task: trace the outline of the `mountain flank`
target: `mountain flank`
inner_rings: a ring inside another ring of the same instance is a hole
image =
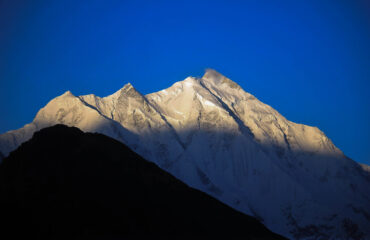
[[[132,84],[126,84],[123,88],[108,96],[100,97],[93,94],[77,96],[68,91],[64,94],[53,99],[38,111],[33,121],[19,129],[10,131],[0,135],[0,153],[5,157],[23,143],[31,138],[35,131],[58,124],[76,127],[84,132],[99,133],[110,137],[126,145],[133,151],[191,187],[206,193],[229,206],[247,215],[254,216],[270,230],[291,239],[344,239],[365,240],[370,239],[370,174],[368,166],[361,165],[346,156],[319,128],[290,121],[274,109],[243,89],[235,82],[214,70],[208,69],[202,77],[188,77],[160,91],[144,95],[137,91]]]
[[[285,239],[271,232],[254,218],[236,211],[204,193],[189,187],[152,163],[147,161],[120,142],[101,134],[85,133],[75,127],[69,127],[62,125],[56,125],[36,132],[33,137],[4,159],[0,166],[0,199],[1,239],[19,239],[24,237],[35,239],[124,239],[146,235],[157,236],[167,236],[173,238],[211,236],[226,236],[230,239]]]

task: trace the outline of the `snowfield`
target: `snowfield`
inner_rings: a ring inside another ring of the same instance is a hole
[[[140,94],[131,84],[127,84],[114,94],[103,98],[93,95],[75,96],[69,91],[62,95],[51,100],[44,108],[40,109],[32,123],[26,125],[22,128],[0,135],[0,152],[5,156],[32,137],[33,133],[39,129],[61,123],[70,126],[75,126],[86,132],[98,132],[117,139],[145,158],[153,162],[190,186],[205,192],[234,208],[258,219],[271,230],[292,239],[370,239],[370,166],[362,166],[344,155],[318,128],[292,122],[288,120],[271,107],[261,102],[254,96],[246,92],[237,84],[214,70],[207,70],[202,78],[189,77],[164,90],[146,95]]]

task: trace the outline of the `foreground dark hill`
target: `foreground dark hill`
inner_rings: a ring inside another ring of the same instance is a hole
[[[20,237],[53,239],[72,238],[85,238],[120,239],[129,235],[174,235],[178,236],[195,235],[223,235],[243,239],[283,239],[272,233],[256,220],[234,210],[200,191],[190,188],[152,163],[145,160],[121,143],[101,134],[84,133],[76,128],[58,125],[36,132],[31,140],[23,144],[0,164],[0,217],[2,221],[0,239],[11,236],[16,240]]]

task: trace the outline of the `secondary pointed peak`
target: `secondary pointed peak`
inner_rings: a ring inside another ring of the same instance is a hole
[[[137,91],[131,83],[128,83],[122,87],[117,93],[119,94],[117,95],[124,95],[130,97],[140,98],[143,97],[141,93]]]
[[[199,79],[190,76],[188,77],[182,81],[180,83],[186,86],[191,86],[200,84],[199,83]]]
[[[202,78],[208,81],[212,82],[216,84],[225,84],[234,89],[240,89],[240,86],[236,83],[231,80],[220,73],[213,69],[206,69],[206,71]]]
[[[209,68],[208,67],[205,71],[205,73],[202,78],[219,78],[226,77],[224,76],[220,73],[213,69]]]
[[[61,95],[62,96],[73,96],[74,98],[74,94],[71,94],[73,93],[69,90],[66,91],[66,92]]]
[[[113,99],[117,99],[122,95],[130,96],[132,95],[141,96],[141,94],[135,89],[131,83],[127,83],[120,89],[114,93],[106,97],[106,98]]]
[[[133,85],[130,83],[128,83],[124,85],[121,89],[123,91],[128,91],[133,88],[134,89]]]

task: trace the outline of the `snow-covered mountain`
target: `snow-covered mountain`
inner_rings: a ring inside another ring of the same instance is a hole
[[[32,137],[33,132],[45,127],[60,123],[77,127],[86,132],[100,132],[121,141],[148,160],[152,161],[184,182],[197,189],[204,191],[236,209],[256,217],[271,230],[293,239],[370,239],[370,173],[367,166],[362,166],[345,156],[318,128],[290,122],[271,107],[261,102],[234,82],[213,70],[207,70],[202,78],[189,77],[164,90],[143,96],[129,83],[112,95],[102,98],[94,95],[76,96],[68,92],[54,99],[38,112],[33,122],[19,129],[0,135],[0,150],[4,156]]]

